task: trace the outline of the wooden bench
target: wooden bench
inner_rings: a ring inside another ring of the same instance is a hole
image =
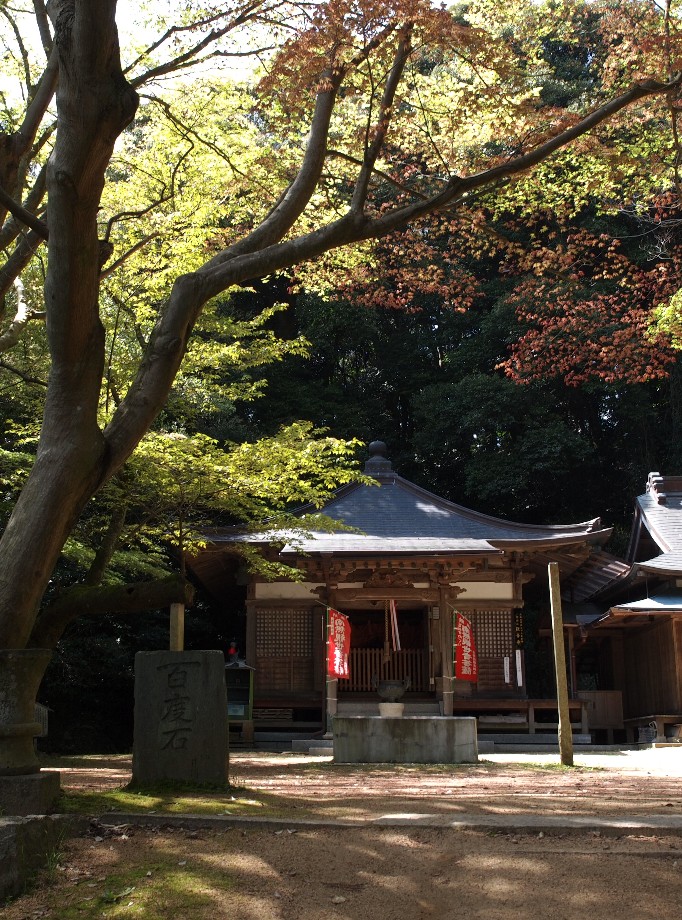
[[[626,735],[628,742],[635,743],[634,730],[641,727],[655,726],[656,734],[654,742],[661,743],[666,741],[665,728],[666,725],[676,725],[682,723],[682,714],[668,715],[655,714],[624,719],[624,723],[626,730]]]
[[[527,729],[530,735],[547,729],[554,730],[558,728],[558,704],[556,700],[546,699],[488,700],[484,699],[462,699],[454,698],[453,703],[453,714],[466,712],[483,715],[485,724],[513,728],[518,727]],[[588,733],[587,703],[579,699],[571,699],[569,703],[569,712],[572,727],[584,734]],[[536,716],[537,710],[557,712],[557,722],[537,721]],[[518,721],[505,721],[504,713],[521,716]],[[503,717],[496,723],[487,717],[499,714]]]

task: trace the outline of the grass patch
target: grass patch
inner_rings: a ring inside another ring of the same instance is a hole
[[[153,863],[110,874],[96,881],[86,879],[69,889],[57,888],[46,898],[46,909],[58,911],[58,916],[64,920],[142,916],[147,920],[163,920],[175,916],[205,916],[209,910],[214,911],[224,893],[234,887],[234,881],[225,871],[202,865],[200,869],[174,857],[161,860],[155,859]]]
[[[99,814],[109,811],[119,811],[137,813],[181,814],[186,813],[205,815],[227,814],[244,815],[262,814],[264,805],[256,795],[240,789],[217,792],[189,791],[165,786],[157,789],[138,789],[126,787],[107,791],[73,790],[62,794],[58,808],[64,813],[89,814]]]
[[[608,768],[602,766],[575,764],[570,767],[559,762],[544,762],[540,763],[532,762],[509,762],[502,763],[486,761],[484,755],[480,760],[480,764],[484,765],[488,768],[496,769],[499,772],[504,772],[512,768],[516,770],[526,770],[530,772],[567,772],[571,773],[578,772],[588,773],[603,772],[608,772]]]

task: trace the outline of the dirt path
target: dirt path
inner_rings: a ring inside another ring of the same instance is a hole
[[[335,765],[327,758],[287,754],[236,753],[231,756],[231,781],[257,795],[265,810],[317,817],[364,817],[382,814],[414,812],[439,814],[484,813],[536,813],[607,816],[611,815],[682,814],[682,749],[667,748],[603,755],[579,755],[576,759],[577,771],[558,768],[556,755],[489,755],[477,765],[441,766],[367,765]],[[130,781],[131,760],[125,758],[97,759],[95,767],[86,761],[62,772],[62,788],[102,790],[119,787]]]
[[[682,892],[682,837],[663,834],[625,834],[605,837],[597,832],[515,834],[421,828],[295,828],[284,825],[278,830],[228,828],[221,831],[120,828],[108,832],[95,825],[89,835],[69,842],[50,881],[4,908],[2,920],[36,920],[40,918],[138,917],[207,920],[412,920],[480,918],[487,920],[586,920],[671,920],[679,915]],[[264,808],[287,805],[291,816],[304,811],[308,815],[483,812],[513,814],[682,814],[682,750],[608,759],[609,769],[592,760],[593,769],[566,771],[540,763],[521,765],[489,761],[467,768],[334,767],[324,760],[281,755],[238,754],[232,758],[233,777],[263,798]],[[118,758],[96,771],[86,764],[63,775],[63,785],[100,788],[127,780],[127,765]]]
[[[470,918],[529,920],[622,920],[677,918],[682,891],[682,840],[671,837],[629,836],[605,838],[591,834],[517,836],[434,830],[354,829],[289,831],[155,832],[132,829],[118,837],[91,837],[70,841],[51,882],[5,907],[2,920],[36,920],[41,917],[135,917],[191,920],[410,920]]]

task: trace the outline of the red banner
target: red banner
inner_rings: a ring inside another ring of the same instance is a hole
[[[328,676],[345,679],[349,679],[350,675],[348,662],[350,649],[351,631],[350,623],[347,617],[334,609],[329,609],[328,614],[329,629],[328,634],[327,665]]]
[[[478,678],[478,665],[472,623],[460,613],[456,613],[455,630],[455,679],[477,682]]]

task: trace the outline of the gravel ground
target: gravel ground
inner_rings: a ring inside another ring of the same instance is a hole
[[[95,824],[88,836],[68,841],[57,869],[34,890],[5,907],[2,920],[36,920],[41,917],[171,917],[196,920],[426,920],[433,917],[532,920],[623,920],[664,920],[679,916],[682,897],[682,836],[649,832],[604,835],[599,832],[490,833],[434,828],[288,828],[285,821],[278,830],[230,828],[211,830],[116,828],[108,831]],[[577,771],[557,769],[556,755],[489,755],[479,764],[464,768],[390,767],[334,767],[327,759],[287,755],[239,753],[232,756],[232,775],[270,805],[287,806],[289,814],[321,817],[399,813],[442,814],[462,813],[564,815],[682,814],[682,749],[654,749],[618,754],[579,754]],[[128,779],[128,763],[120,759],[63,772],[64,787],[108,788]]]

